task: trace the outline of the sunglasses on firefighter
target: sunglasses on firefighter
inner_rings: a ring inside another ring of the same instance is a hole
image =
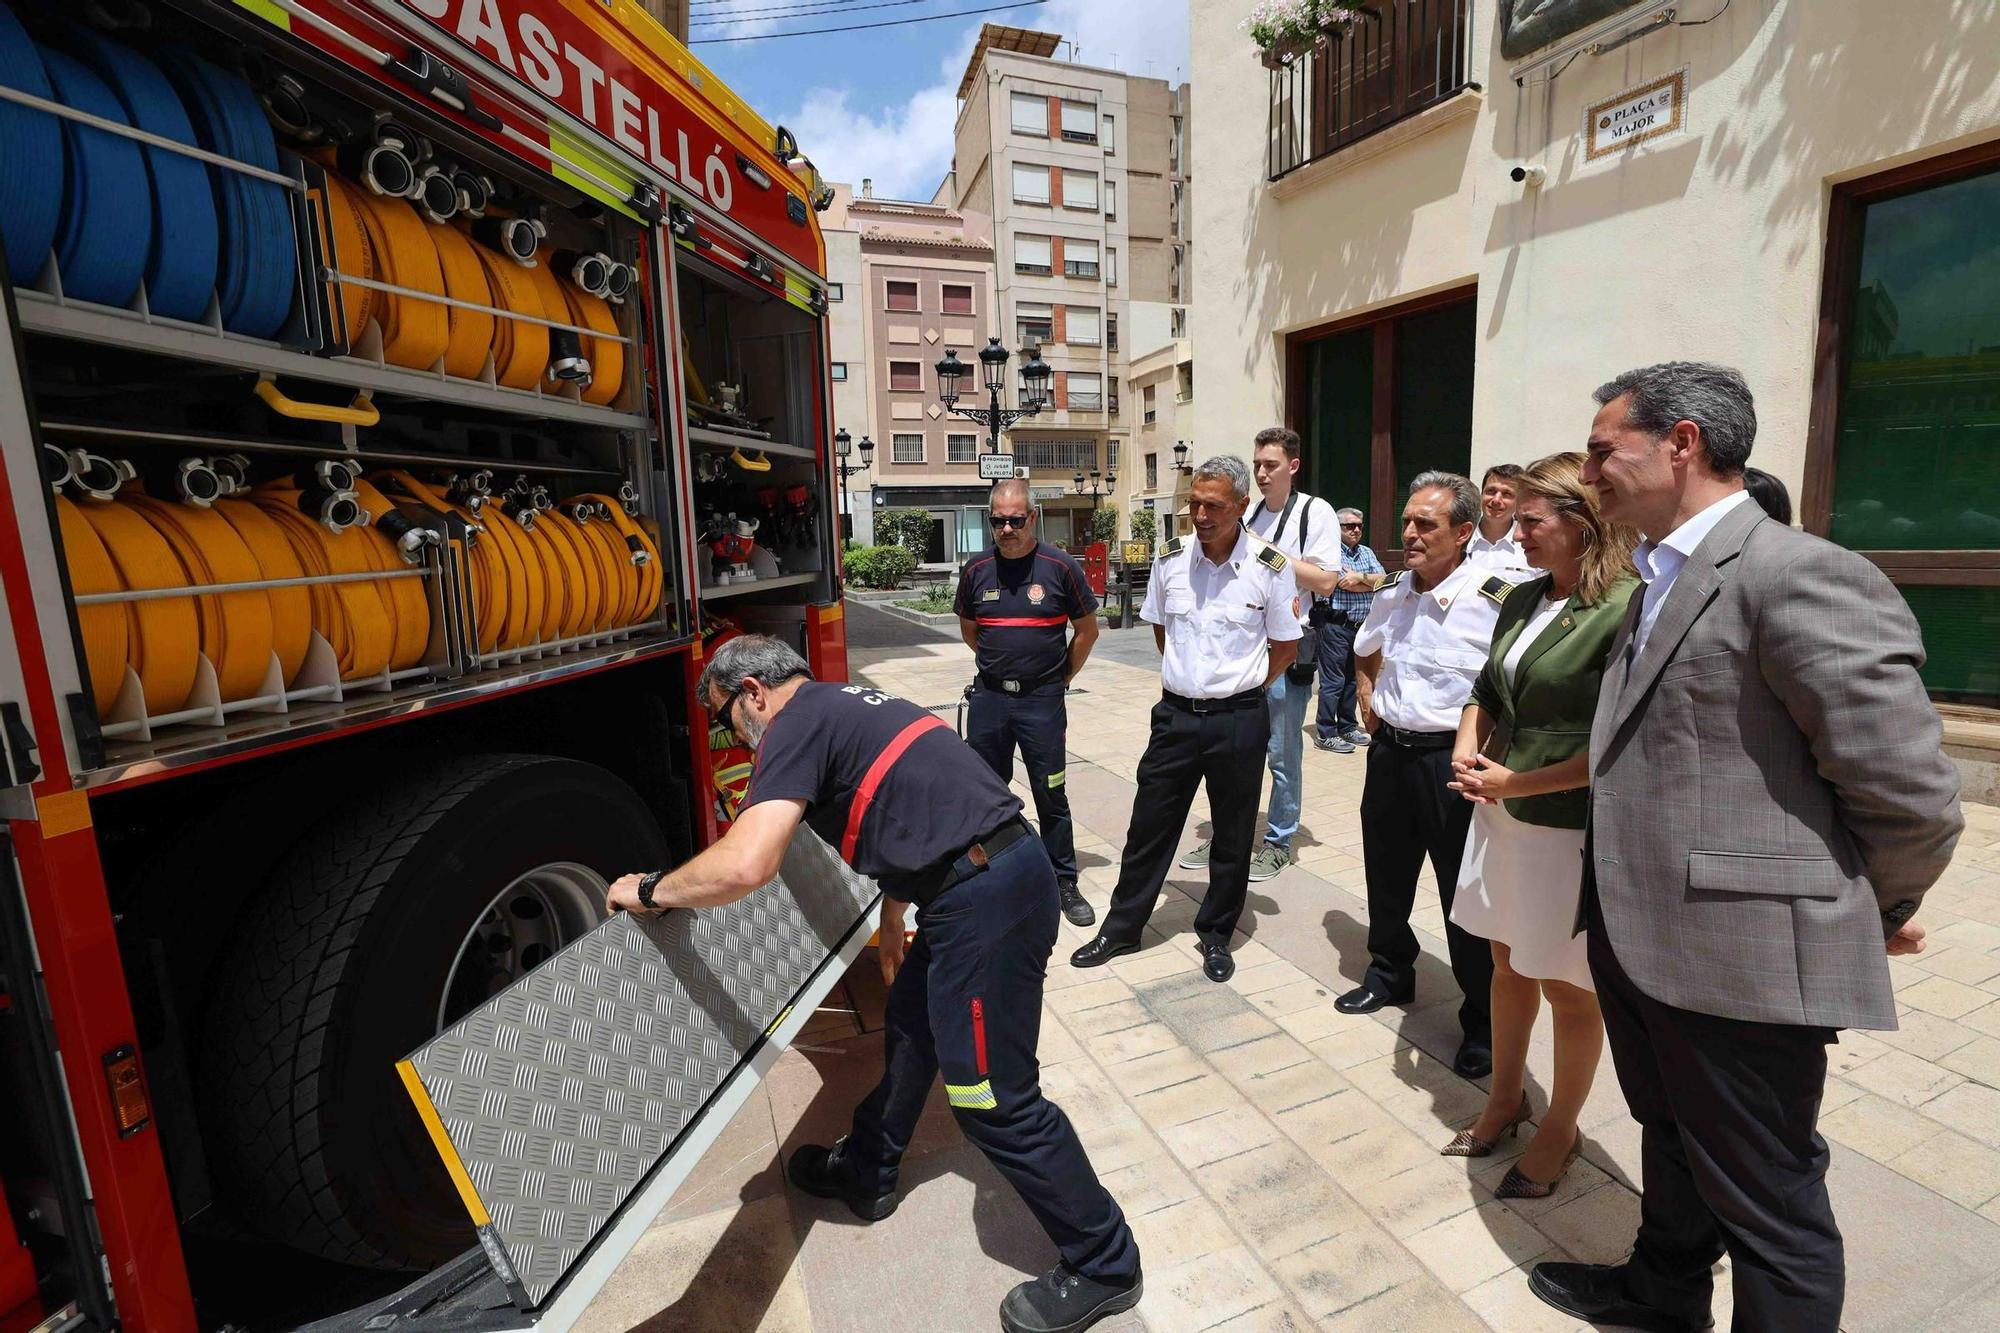
[[[1027,515],[989,515],[989,520],[992,526],[997,530],[1025,528],[1029,520]]]

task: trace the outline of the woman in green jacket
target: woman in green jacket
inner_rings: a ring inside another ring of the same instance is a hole
[[[1565,452],[1537,461],[1518,481],[1517,534],[1525,558],[1547,575],[1518,585],[1503,598],[1489,659],[1462,714],[1454,751],[1455,790],[1477,803],[1451,917],[1461,928],[1490,940],[1494,961],[1491,1001],[1494,1068],[1489,1102],[1479,1119],[1443,1150],[1446,1155],[1486,1156],[1503,1133],[1515,1133],[1530,1114],[1523,1081],[1529,1040],[1543,995],[1553,1011],[1555,1073],[1550,1105],[1530,1145],[1496,1191],[1499,1197],[1544,1197],[1559,1184],[1580,1142],[1577,1120],[1601,1053],[1603,1032],[1582,935],[1572,935],[1576,885],[1582,869],[1590,728],[1609,647],[1638,585],[1630,557],[1639,535],[1601,517],[1596,491],[1582,482],[1583,454]]]

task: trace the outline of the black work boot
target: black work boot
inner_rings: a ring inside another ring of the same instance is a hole
[[[1091,905],[1081,894],[1075,881],[1070,879],[1061,879],[1058,885],[1062,912],[1069,922],[1080,927],[1087,927],[1095,924],[1097,918]]]
[[[789,1161],[786,1175],[793,1185],[815,1196],[843,1201],[857,1217],[870,1222],[884,1219],[894,1212],[900,1200],[895,1193],[875,1194],[863,1190],[855,1178],[853,1169],[844,1156],[846,1141],[845,1136],[830,1147],[808,1144],[796,1149]]]
[[[1004,1299],[1000,1309],[1002,1327],[1008,1333],[1078,1333],[1110,1315],[1128,1310],[1137,1305],[1143,1293],[1143,1273],[1135,1272],[1128,1285],[1104,1284],[1077,1274],[1064,1262],[1038,1278],[1018,1285]]]

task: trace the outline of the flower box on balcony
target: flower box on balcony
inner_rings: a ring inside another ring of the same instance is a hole
[[[1259,51],[1261,61],[1267,69],[1280,70],[1315,52],[1324,52],[1334,34],[1348,30],[1361,15],[1361,8],[1352,3],[1336,3],[1332,0],[1260,0],[1241,26],[1249,32]]]

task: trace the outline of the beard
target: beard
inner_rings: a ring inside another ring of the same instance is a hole
[[[749,749],[754,753],[760,746],[767,729],[763,720],[746,712],[743,715],[743,725],[737,735],[744,747]]]

